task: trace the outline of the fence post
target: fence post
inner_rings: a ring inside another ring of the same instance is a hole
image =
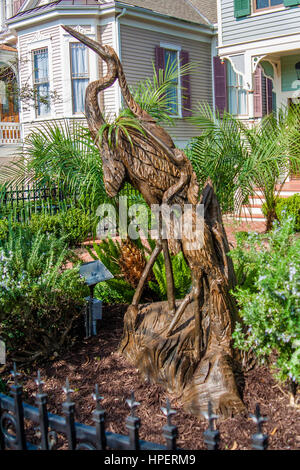
[[[26,439],[24,425],[24,414],[22,400],[22,394],[23,390],[22,386],[18,384],[18,376],[20,376],[16,369],[16,363],[14,363],[13,370],[10,372],[14,379],[14,383],[11,387],[11,392],[14,399],[14,413],[16,421],[16,449],[21,450],[27,450]]]
[[[220,435],[219,431],[215,429],[214,421],[219,417],[213,413],[212,408],[212,404],[209,400],[208,407],[208,412],[204,412],[203,414],[208,421],[209,425],[208,429],[204,432],[204,441],[206,445],[208,450],[218,450],[220,439]]]
[[[261,417],[260,408],[258,404],[256,406],[255,414],[250,414],[251,419],[252,419],[257,426],[257,433],[255,433],[252,437],[252,449],[255,450],[266,450],[268,447],[268,435],[263,434],[262,429],[262,424],[268,420],[268,418]]]
[[[128,405],[131,411],[131,415],[130,416],[126,418],[126,428],[128,429],[129,433],[129,438],[130,442],[129,447],[130,450],[139,450],[140,448],[139,437],[140,419],[139,418],[135,416],[135,410],[140,404],[141,403],[135,401],[134,392],[132,392],[131,397],[132,398],[125,400]]]
[[[163,435],[166,440],[167,444],[167,446],[166,446],[168,450],[176,450],[177,448],[176,440],[178,436],[178,431],[177,426],[173,425],[171,421],[172,415],[176,415],[176,411],[172,409],[168,398],[167,401],[166,408],[162,407],[161,406],[161,410],[163,413],[167,418],[167,423],[163,428]]]
[[[66,434],[68,442],[68,446],[69,450],[76,450],[76,440],[75,417],[75,403],[71,401],[70,394],[74,391],[70,389],[68,378],[66,380],[66,386],[62,388],[66,395],[66,401],[62,405],[63,410],[66,420]]]
[[[93,420],[95,424],[96,432],[96,446],[98,450],[105,450],[107,444],[106,440],[105,427],[105,418],[106,414],[104,410],[102,409],[101,405],[101,401],[104,398],[99,395],[99,389],[97,384],[95,387],[95,393],[93,394],[93,398],[96,403],[96,408],[93,412]]]
[[[47,403],[47,394],[43,393],[42,387],[44,383],[41,379],[40,372],[39,370],[35,381],[38,388],[38,392],[36,396],[36,403],[38,407],[39,411],[39,428],[41,435],[41,444],[40,448],[44,450],[49,450],[48,433],[49,424],[48,420]]]

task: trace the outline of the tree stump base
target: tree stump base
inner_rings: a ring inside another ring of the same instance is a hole
[[[125,314],[124,323],[124,331],[119,350],[139,371],[144,380],[161,385],[171,393],[175,393],[180,397],[186,411],[200,417],[204,411],[207,411],[208,401],[212,402],[214,411],[222,416],[227,417],[244,411],[245,407],[240,398],[236,385],[233,369],[233,360],[231,355],[221,349],[210,354],[208,349],[205,355],[199,359],[195,355],[194,339],[195,335],[195,314],[196,302],[191,303],[186,309],[173,335],[167,338],[166,332],[173,318],[169,313],[168,302],[153,303],[141,305],[137,308],[130,306]],[[176,307],[180,305],[181,301],[176,301]]]

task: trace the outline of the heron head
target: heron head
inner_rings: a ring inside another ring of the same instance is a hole
[[[87,36],[79,32],[68,26],[62,25],[63,29],[82,43],[86,45],[95,52],[106,62],[110,61],[115,58],[115,52],[113,48],[107,45],[102,45],[99,43],[91,39]]]

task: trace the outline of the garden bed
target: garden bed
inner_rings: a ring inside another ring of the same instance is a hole
[[[179,430],[178,447],[195,450],[204,448],[203,432],[207,427],[207,422],[184,413],[179,399],[166,393],[160,386],[142,383],[138,371],[116,352],[122,334],[125,306],[105,307],[98,336],[81,342],[62,358],[54,358],[39,369],[45,383],[44,390],[48,393],[49,409],[52,413],[62,414],[61,402],[66,398],[62,390],[67,376],[74,391],[72,398],[76,404],[76,420],[86,424],[93,424],[91,414],[95,405],[92,396],[94,384],[98,383],[101,395],[105,398],[102,403],[107,413],[107,430],[114,432],[126,434],[125,419],[129,411],[125,401],[134,389],[136,399],[140,404],[137,413],[142,422],[140,438],[163,444],[161,432],[165,420],[159,408],[165,404],[168,396],[172,405],[178,412],[173,420]],[[300,410],[289,406],[287,390],[276,383],[266,368],[258,367],[245,374],[244,400],[249,413],[254,411],[257,402],[261,405],[262,414],[270,418],[263,428],[270,436],[270,449],[290,450],[300,448],[300,426],[299,422]],[[217,422],[221,435],[222,449],[246,450],[251,448],[251,436],[255,431],[255,424],[245,415]],[[37,371],[25,368],[22,372],[24,385],[25,401],[33,404],[36,387],[34,380]]]

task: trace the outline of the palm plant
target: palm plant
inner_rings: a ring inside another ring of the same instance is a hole
[[[229,113],[225,113],[222,119],[218,112],[214,113],[208,105],[203,105],[199,107],[199,113],[189,119],[204,133],[192,141],[187,150],[196,172],[200,183],[204,183],[209,176],[212,180],[223,211],[241,213],[242,205],[248,202],[250,197],[255,197],[263,200],[267,219],[266,230],[270,229],[276,216],[275,207],[284,183],[288,177],[291,169],[299,168],[300,162],[300,131],[297,125],[299,121],[299,110],[283,110],[278,119],[272,115],[265,117],[260,124],[251,129]]]
[[[102,174],[102,163],[99,153],[90,136],[88,129],[74,120],[64,120],[62,121],[55,121],[50,124],[45,123],[33,130],[25,140],[24,147],[21,158],[13,162],[3,170],[2,176],[6,182],[12,182],[19,185],[34,183],[43,186],[63,185],[72,194],[80,194],[90,207],[97,207],[106,197]]]
[[[24,184],[29,184],[33,182],[42,186],[64,185],[70,194],[76,194],[90,209],[94,210],[102,203],[108,201],[103,182],[102,162],[98,150],[93,141],[87,128],[80,124],[75,120],[68,120],[45,123],[34,129],[26,139],[23,151],[19,160],[12,163],[2,171],[2,180],[7,183]],[[182,66],[179,72],[176,63],[167,63],[165,71],[160,70],[158,75],[153,67],[153,77],[138,83],[132,90],[134,97],[141,107],[154,117],[159,122],[167,122],[171,125],[175,120],[169,115],[173,102],[171,90],[174,89],[174,82],[179,82],[178,75],[183,75],[190,72],[196,64],[190,64]],[[117,117],[111,119],[107,115],[106,122],[99,130],[99,141],[100,143],[104,133],[108,133],[109,143],[112,147],[117,147],[121,134],[131,142],[131,134],[136,133],[143,133],[141,126],[130,110],[124,108]],[[125,190],[126,195],[133,196],[136,202],[144,202],[137,195]]]

